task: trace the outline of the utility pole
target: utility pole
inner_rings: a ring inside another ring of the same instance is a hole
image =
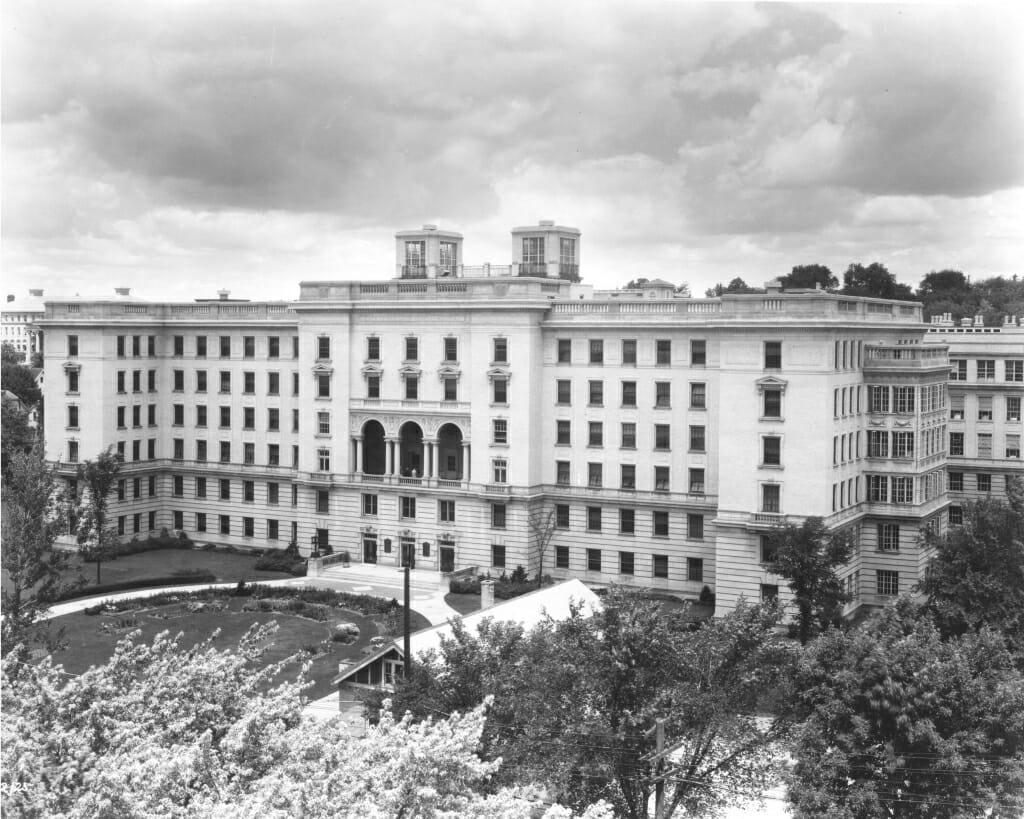
[[[403,672],[406,680],[410,680],[412,667],[410,629],[410,570],[407,559],[404,568],[404,641],[403,645],[404,651],[404,663]]]
[[[664,773],[666,752],[665,743],[664,719],[657,718],[654,727],[645,732],[645,737],[655,735],[655,750],[646,757],[656,761],[655,776],[655,819],[663,819],[664,815],[665,788]]]

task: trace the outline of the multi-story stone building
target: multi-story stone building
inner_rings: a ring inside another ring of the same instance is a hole
[[[925,341],[948,346],[950,360],[949,413],[948,487],[950,498],[949,519],[952,524],[961,523],[964,503],[982,498],[993,493],[1004,494],[1010,476],[1024,477],[1024,467],[1021,462],[1022,404],[1024,397],[1024,329],[1015,317],[1007,317],[1001,326],[986,326],[980,316],[972,320],[964,319],[958,327],[947,317],[934,317]]]
[[[13,294],[9,294],[0,314],[2,329],[2,343],[11,345],[14,349],[23,355],[26,362],[30,362],[33,354],[41,350],[41,341],[34,325],[36,321],[44,316],[43,289],[29,289],[27,297],[18,298]]]
[[[407,555],[418,569],[442,572],[472,566],[497,574],[516,567],[598,583],[632,583],[695,597],[707,585],[726,609],[739,599],[786,594],[785,583],[767,573],[765,535],[776,525],[815,515],[854,537],[858,549],[843,573],[856,605],[881,603],[912,587],[923,569],[918,530],[945,522],[948,362],[944,345],[926,345],[920,305],[769,287],[767,294],[693,300],[656,281],[637,291],[596,292],[580,282],[580,231],[545,223],[513,230],[513,264],[465,266],[461,235],[431,227],[398,233],[395,280],[303,282],[298,301],[161,303],[56,301],[46,304],[48,454],[72,480],[75,462],[113,446],[124,456],[123,479],[110,510],[126,538],[164,527],[185,530],[195,539],[266,548],[295,541],[303,551],[327,544],[359,561],[398,564]]]

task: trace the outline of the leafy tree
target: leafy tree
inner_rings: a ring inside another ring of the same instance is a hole
[[[339,722],[315,723],[302,715],[302,678],[273,685],[285,667],[279,663],[260,669],[259,660],[275,629],[273,625],[249,631],[236,651],[216,651],[208,641],[186,651],[164,633],[149,646],[123,640],[108,663],[71,678],[48,660],[34,667],[12,653],[3,664],[3,813],[25,817],[206,817],[299,816],[322,819],[339,816],[382,817],[405,816],[527,819],[533,806],[514,791],[482,792],[501,763],[480,760],[476,750],[486,717],[486,705],[441,721],[413,724],[411,718],[395,720],[388,709],[365,739],[353,739]],[[588,819],[611,819],[607,808],[596,806],[583,815]],[[556,806],[547,815],[552,819],[571,819],[568,811]]]
[[[826,291],[835,291],[838,287],[838,279],[828,267],[819,264],[801,265],[792,267],[791,273],[779,278],[784,289],[801,288],[813,289],[817,287]]]
[[[0,410],[0,450],[2,450],[2,474],[5,482],[8,478],[11,460],[12,456],[17,453],[29,453],[36,444],[36,432],[29,424],[28,413],[17,406],[15,402],[3,401]]]
[[[741,277],[736,277],[724,286],[720,283],[705,291],[705,295],[710,298],[719,297],[725,294],[748,294],[763,293],[764,289],[748,286]]]
[[[987,627],[997,629],[1006,636],[1012,649],[1019,653],[1024,652],[1024,480],[1008,478],[1008,500],[990,498],[966,505],[964,512],[964,524],[941,535],[927,533],[926,545],[935,551],[927,572],[917,588],[927,597],[926,606],[945,635],[957,635]]]
[[[417,674],[395,691],[395,707],[420,717],[459,710],[490,695],[494,697],[483,739],[484,758],[502,758],[504,775],[514,781],[538,781],[567,804],[580,807],[604,798],[613,804],[617,816],[646,817],[659,773],[659,762],[650,756],[656,741],[648,732],[662,718],[668,746],[675,748],[665,790],[665,818],[680,810],[691,816],[711,814],[724,805],[757,798],[779,763],[774,747],[789,727],[785,717],[757,720],[767,704],[766,698],[784,679],[793,654],[775,634],[779,614],[776,608],[741,605],[728,615],[696,626],[680,618],[662,615],[658,605],[612,589],[601,612],[589,618],[577,611],[565,621],[543,623],[526,634],[518,627],[484,622],[475,636],[456,625],[451,640],[442,640],[440,653],[417,664]]]
[[[794,595],[794,603],[797,609],[797,628],[801,644],[806,644],[816,629],[825,629],[830,623],[838,623],[841,617],[841,606],[849,599],[835,570],[850,560],[853,545],[845,534],[829,532],[820,517],[810,517],[799,526],[789,525],[776,529],[768,537],[775,558],[768,565],[768,570],[786,579]]]
[[[798,819],[822,816],[861,819],[885,816],[931,819],[970,817],[1018,817],[1024,809],[1024,680],[998,634],[987,629],[945,641],[931,620],[906,600],[882,611],[854,632],[829,631],[811,645],[800,662],[798,703],[808,711],[793,748],[795,762],[787,795]]]
[[[65,589],[62,572],[67,566],[69,553],[54,550],[55,539],[63,529],[65,516],[62,499],[58,495],[54,474],[38,449],[28,453],[18,452],[10,454],[10,477],[3,482],[2,505],[2,535],[3,547],[0,554],[5,580],[2,595],[2,649],[5,654],[27,638],[30,627],[38,621],[61,591]]]
[[[5,352],[0,371],[0,379],[3,389],[8,390],[20,398],[27,407],[35,407],[41,399],[42,394],[29,367],[25,366],[20,360],[12,361],[10,356]],[[15,354],[21,356],[20,352]]]
[[[84,484],[84,492],[77,516],[79,523],[77,539],[80,552],[86,561],[96,561],[97,585],[101,582],[101,562],[108,557],[111,548],[117,540],[117,533],[109,528],[107,517],[109,496],[115,485],[120,470],[121,458],[112,448],[100,453],[95,461],[87,460],[80,465],[77,472],[78,479]]]
[[[867,266],[857,263],[850,264],[844,275],[844,286],[840,292],[846,295],[903,300],[913,300],[914,296],[909,286],[898,282],[893,274],[881,263],[875,262]]]
[[[978,301],[976,312],[982,314],[987,325],[997,325],[1002,323],[1003,315],[1024,315],[1024,281],[1015,275],[1009,278],[1000,276],[975,281],[972,285],[972,291],[977,295]]]
[[[540,588],[543,584],[544,558],[556,530],[556,513],[553,505],[546,508],[541,508],[529,515],[528,522],[529,530],[537,549],[538,557],[537,584]]]
[[[640,277],[635,279],[631,279],[624,287],[623,289],[629,290],[630,289],[639,289],[642,285],[647,283],[649,279],[645,277]]]
[[[932,316],[950,312],[956,321],[962,317],[975,315],[979,306],[979,295],[975,293],[968,278],[961,271],[947,270],[933,271],[923,277],[915,295],[924,305],[924,316],[927,321]]]
[[[5,364],[11,364],[20,365],[25,363],[25,357],[23,353],[19,352],[11,342],[7,341],[0,343],[0,363]]]

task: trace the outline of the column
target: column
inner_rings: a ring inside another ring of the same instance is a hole
[[[385,437],[386,461],[386,475],[391,476],[394,474],[394,451],[393,447],[395,442],[394,439]]]
[[[429,478],[434,478],[434,461],[435,443],[432,441],[425,441],[426,454],[425,473],[424,477]]]
[[[355,466],[352,472],[359,473],[363,472],[363,438],[360,434],[354,437],[355,443]]]
[[[470,443],[465,441],[462,444],[462,449],[463,481],[469,483],[471,479],[470,462]]]

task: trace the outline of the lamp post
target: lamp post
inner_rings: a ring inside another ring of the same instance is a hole
[[[319,556],[319,540],[317,535],[313,534],[310,539],[311,549],[311,557],[315,558]]]

